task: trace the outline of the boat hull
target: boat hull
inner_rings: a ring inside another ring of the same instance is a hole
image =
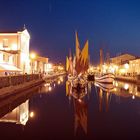
[[[113,83],[113,82],[115,78],[116,77],[112,74],[106,74],[99,76],[95,76],[95,81],[102,83]]]

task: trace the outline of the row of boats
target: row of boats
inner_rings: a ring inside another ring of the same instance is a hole
[[[82,50],[80,48],[80,44],[78,38],[77,31],[76,33],[75,56],[74,54],[72,58],[71,50],[68,57],[66,57],[66,68],[68,75],[68,80],[70,81],[71,85],[74,89],[80,90],[84,88],[87,84],[88,81],[95,81],[101,83],[113,83],[115,77],[114,74],[110,73],[100,74],[89,73],[88,71],[89,65],[89,61],[88,44],[88,39],[86,42]]]

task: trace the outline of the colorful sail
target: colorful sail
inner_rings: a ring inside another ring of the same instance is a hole
[[[77,74],[78,75],[81,73],[85,73],[88,69],[89,65],[89,61],[88,48],[88,41],[86,41],[85,45],[82,51],[80,50],[80,46],[78,38],[78,35],[76,31],[76,45],[75,43],[76,47],[75,45],[76,49],[76,54],[73,58],[73,61],[72,58],[71,52],[70,50],[69,61],[69,73],[71,73],[73,75]]]
[[[77,72],[77,74],[83,73],[87,71],[89,66],[89,61],[88,48],[88,40],[85,44],[85,45],[82,51],[79,59],[76,63],[76,68],[75,68]]]
[[[70,70],[69,69],[70,64],[69,63],[69,59],[66,55],[66,71]]]
[[[77,31],[76,34],[76,45],[75,43],[76,47],[76,61],[78,61],[80,57],[80,53],[81,53],[79,41]]]
[[[88,40],[87,40],[83,49],[81,53],[81,62],[84,66],[88,66],[87,61],[88,63],[89,58],[88,51]]]

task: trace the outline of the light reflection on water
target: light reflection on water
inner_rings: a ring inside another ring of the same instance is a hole
[[[68,81],[65,82],[65,78],[61,76],[55,79],[51,79],[47,81],[42,85],[38,87],[35,91],[31,92],[36,94],[29,96],[29,94],[25,100],[25,95],[23,101],[19,102],[19,99],[15,100],[13,106],[13,103],[6,105],[3,108],[0,102],[1,111],[0,112],[1,119],[0,120],[0,130],[3,131],[7,128],[3,126],[10,127],[9,123],[18,126],[19,124],[26,126],[19,135],[24,134],[26,138],[26,136],[39,135],[43,136],[47,138],[50,137],[55,138],[55,136],[44,133],[39,131],[38,134],[33,132],[37,129],[33,124],[38,123],[38,128],[42,129],[43,132],[46,131],[55,133],[61,138],[66,138],[65,134],[64,132],[64,136],[59,136],[61,135],[56,133],[61,132],[66,131],[67,135],[72,139],[74,138],[79,139],[101,139],[104,137],[114,137],[116,130],[118,134],[119,133],[118,137],[124,136],[125,138],[140,137],[138,127],[140,124],[138,120],[140,112],[139,105],[140,107],[140,86],[132,84],[121,82],[116,81],[112,84],[103,84],[99,83],[89,82],[87,88],[78,92],[75,90],[71,91],[71,88]],[[16,136],[16,128],[12,130],[12,135]],[[56,124],[62,122],[60,129]],[[70,126],[67,131],[63,128]],[[47,122],[43,129],[44,122]],[[2,134],[6,137],[6,132]],[[112,131],[110,135],[108,131]],[[54,117],[54,114],[59,115]],[[58,118],[58,116],[62,116],[62,117]],[[132,135],[129,135],[131,131]],[[128,116],[128,118],[124,117]],[[122,133],[122,129],[124,132]],[[67,112],[67,114],[64,113]],[[46,127],[51,126],[52,127]],[[102,135],[99,134],[102,133]]]

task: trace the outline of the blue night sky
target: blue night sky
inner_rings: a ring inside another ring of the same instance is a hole
[[[25,25],[31,36],[30,49],[36,51],[43,56],[48,56],[52,62],[64,62],[67,55],[70,47],[74,52],[75,46],[75,30],[78,30],[79,38],[82,48],[87,38],[89,41],[89,49],[92,63],[98,62],[99,56],[99,50],[102,46],[105,52],[109,51],[111,56],[114,56],[120,53],[125,53],[127,52],[135,55],[140,56],[140,2],[135,0],[71,0],[0,0],[0,31],[14,30],[21,29],[25,23]]]

